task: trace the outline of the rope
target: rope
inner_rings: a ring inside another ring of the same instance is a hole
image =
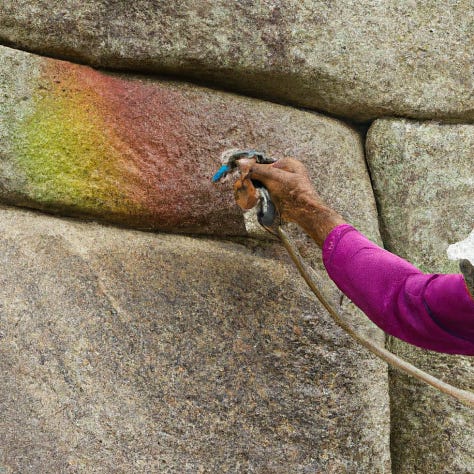
[[[328,302],[318,288],[299,252],[289,236],[281,226],[277,226],[277,233],[296,266],[299,272],[315,295],[328,312],[332,318],[341,328],[362,345],[377,356],[394,367],[424,382],[442,392],[453,397],[462,403],[474,409],[474,393],[453,386],[427,373],[394,354],[386,349],[379,346],[369,339],[355,332],[339,315]]]

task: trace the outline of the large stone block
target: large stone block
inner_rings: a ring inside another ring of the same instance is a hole
[[[105,74],[84,66],[44,58],[0,46],[0,115],[0,201],[63,214],[88,216],[145,229],[227,235],[247,235],[242,214],[234,203],[230,186],[214,187],[209,180],[218,167],[220,153],[227,148],[258,148],[276,157],[295,156],[307,163],[315,184],[325,197],[357,224],[373,226],[368,231],[373,237],[377,234],[374,217],[375,208],[364,160],[362,139],[355,130],[337,120],[279,105],[180,83],[154,80],[149,78]]]
[[[472,121],[474,117],[473,78],[474,11],[470,2],[397,2],[374,0],[359,2],[340,2],[287,0],[274,2],[180,0],[173,2],[142,0],[128,2],[61,0],[4,0],[0,14],[0,40],[7,44],[49,55],[82,61],[96,66],[172,74],[215,83],[243,92],[272,98],[360,120],[390,115]]]
[[[367,148],[369,165],[380,210],[382,235],[388,249],[408,259],[426,272],[435,273],[460,272],[457,264],[447,259],[446,252],[448,245],[467,236],[474,226],[474,125],[452,125],[387,119],[375,121],[368,133]],[[395,372],[391,374],[392,426],[392,452],[394,473],[474,473],[474,412],[452,400]],[[473,391],[474,371],[473,358],[443,355],[420,350],[393,339],[391,345],[393,350],[442,379]]]
[[[237,243],[149,233],[105,227],[98,224],[71,222],[23,210],[0,210],[0,471],[10,474],[89,472],[250,473],[390,473],[388,441],[389,424],[386,367],[349,339],[328,319],[287,260],[281,259],[279,246],[268,243],[243,245]]]

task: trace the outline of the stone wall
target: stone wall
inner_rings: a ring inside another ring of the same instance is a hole
[[[474,120],[474,99],[472,95],[474,66],[472,45],[474,41],[473,10],[469,1],[440,2],[436,0],[395,2],[387,0],[366,0],[358,2],[340,2],[288,0],[272,1],[180,0],[174,3],[158,0],[138,0],[131,2],[100,0],[84,2],[76,0],[4,0],[0,17],[1,25],[0,38],[3,42],[42,54],[71,59],[96,66],[175,75],[214,83],[241,91],[356,119],[370,119],[390,115],[427,119]]]
[[[367,157],[380,210],[382,235],[387,248],[408,259],[424,271],[459,272],[457,264],[446,259],[446,249],[449,244],[467,236],[472,229],[474,221],[474,126],[416,122],[396,119],[374,121],[369,131],[367,141]],[[395,472],[472,472],[474,464],[474,410],[461,409],[457,403],[432,391],[400,374],[393,373],[390,378],[391,409],[392,416],[393,464]],[[474,368],[471,357],[449,356],[427,352],[394,339],[389,343],[390,349],[440,378],[474,391]],[[433,467],[433,457],[443,466]],[[413,439],[424,440],[414,444]]]
[[[474,57],[474,13],[467,3],[413,2],[262,2],[60,1],[4,1],[0,10],[0,183],[1,310],[0,329],[0,473],[115,472],[228,473],[474,473],[474,414],[462,405],[391,370],[348,338],[328,317],[303,284],[281,246],[267,235],[252,229],[233,201],[230,186],[214,187],[209,183],[224,148],[261,148],[276,157],[295,156],[307,165],[314,184],[326,200],[366,235],[429,272],[458,271],[444,256],[447,245],[466,236],[473,227],[474,173]],[[388,339],[388,347],[443,379],[472,390],[473,358],[437,355]],[[386,338],[325,278],[319,251],[299,232],[298,245],[315,268],[325,290],[356,328],[383,344]]]

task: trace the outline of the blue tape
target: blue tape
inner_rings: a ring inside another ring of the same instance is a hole
[[[218,181],[227,174],[230,170],[230,169],[229,165],[225,164],[221,166],[221,167],[212,178],[212,182],[214,182],[214,183]]]

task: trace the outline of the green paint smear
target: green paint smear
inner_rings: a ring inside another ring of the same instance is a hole
[[[120,166],[123,162],[119,148],[120,142],[105,125],[101,117],[94,109],[93,97],[89,93],[75,90],[73,94],[54,90],[39,94],[32,114],[23,121],[15,148],[17,164],[27,179],[27,189],[22,191],[40,207],[53,210],[68,210],[100,216],[111,217],[119,215],[135,215],[140,211],[141,205],[127,196],[127,185],[137,179],[132,176],[127,176],[127,172]]]

